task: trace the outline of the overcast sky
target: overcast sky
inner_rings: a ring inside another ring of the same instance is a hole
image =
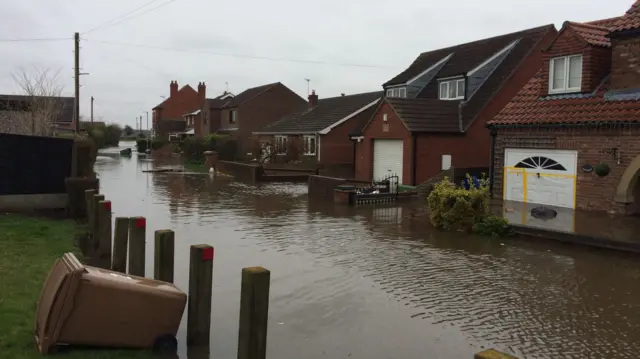
[[[73,32],[81,32],[81,70],[90,74],[81,77],[81,114],[89,116],[90,96],[95,96],[95,115],[107,122],[134,125],[136,116],[142,115],[163,100],[160,96],[168,96],[170,80],[178,80],[180,87],[188,83],[196,89],[199,81],[207,82],[207,97],[214,97],[225,89],[227,83],[230,91],[237,93],[245,88],[280,81],[306,99],[308,78],[320,97],[380,90],[381,84],[407,67],[420,52],[552,23],[559,29],[565,20],[586,21],[622,15],[632,4],[633,0],[450,0],[446,1],[404,0],[320,0],[310,1],[288,0],[250,0],[222,1],[200,0],[57,0],[0,1],[0,93],[19,93],[11,75],[21,66],[59,69],[66,95],[73,96]],[[69,40],[49,41],[1,42],[8,39],[65,37]],[[152,3],[125,17],[121,16],[149,2]],[[89,31],[105,23],[109,26]]]

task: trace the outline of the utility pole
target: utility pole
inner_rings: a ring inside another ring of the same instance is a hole
[[[150,140],[149,122],[149,113],[150,112],[146,111],[146,120],[147,132],[146,137],[147,135],[147,150],[150,151],[151,143],[150,144],[151,138]]]
[[[94,98],[95,97],[91,96],[91,124],[93,127],[94,117],[93,109],[94,107]]]
[[[79,47],[80,37],[78,31],[74,35],[74,44],[75,66],[74,70],[75,78],[75,119],[75,132],[79,134],[80,128],[80,114],[79,116],[80,108],[80,83],[79,79],[80,73],[80,66]]]

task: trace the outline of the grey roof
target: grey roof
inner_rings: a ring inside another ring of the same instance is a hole
[[[208,104],[209,108],[221,108],[228,103],[228,102],[232,100],[234,95],[229,92],[225,91],[225,92],[218,96],[214,98],[210,98],[206,99],[206,103]],[[233,96],[230,98],[224,98],[224,97],[229,95]]]
[[[460,113],[459,109],[461,101],[444,101],[436,99],[416,99],[388,98],[386,100],[406,125],[410,131],[423,132],[461,132],[460,127]]]
[[[28,111],[29,102],[33,100],[31,96],[21,95],[0,95],[0,110],[11,111]],[[37,96],[36,99],[60,101],[61,109],[58,118],[55,122],[60,123],[67,123],[72,122],[73,118],[75,98],[71,97],[59,97]]]
[[[283,85],[279,82],[275,82],[277,83],[272,83],[247,89],[244,91],[238,94],[231,99],[227,100],[223,107],[227,108],[230,107],[236,107],[258,96],[264,92],[278,85]]]
[[[371,92],[323,99],[319,99],[316,106],[307,108],[287,115],[279,120],[264,127],[255,133],[316,133],[326,128],[377,100],[383,97],[383,91]]]

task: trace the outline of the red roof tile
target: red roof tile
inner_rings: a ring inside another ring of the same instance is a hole
[[[604,94],[609,89],[609,84],[606,80],[595,93],[586,95],[574,94],[549,96],[545,98],[540,98],[540,86],[547,86],[543,82],[541,72],[536,75],[529,82],[494,119],[488,122],[491,125],[509,124],[513,125],[550,124],[627,121],[640,121],[640,101],[632,100],[605,100]]]
[[[605,27],[591,24],[571,22],[566,22],[566,26],[574,30],[574,32],[580,36],[591,45],[596,46],[606,47],[610,47],[611,45],[610,39],[608,37],[609,29]]]
[[[617,17],[610,18],[597,20],[586,22],[583,24],[594,25],[608,28],[610,29],[611,28],[620,20],[621,16]]]
[[[621,31],[635,29],[640,28],[640,0],[637,0],[622,17],[620,17],[611,30],[614,31]]]

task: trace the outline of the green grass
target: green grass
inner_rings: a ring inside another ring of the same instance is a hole
[[[35,312],[43,282],[56,259],[66,252],[73,252],[80,256],[73,244],[74,236],[79,229],[74,222],[22,216],[0,214],[0,357],[18,359],[42,358],[35,346],[34,334]],[[86,350],[71,350],[58,354],[62,358],[112,359],[131,358],[150,358],[151,354],[146,351]]]
[[[204,163],[192,163],[188,162],[183,164],[185,165],[184,166],[185,170],[196,172],[208,173],[209,169],[207,167]]]

